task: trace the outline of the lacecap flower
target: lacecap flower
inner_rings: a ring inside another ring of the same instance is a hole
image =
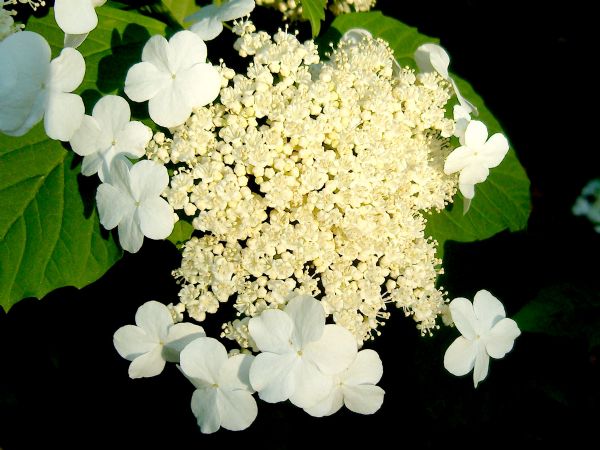
[[[95,29],[98,23],[98,19],[95,8],[104,4],[107,0],[55,0],[54,11],[55,19],[58,25],[65,33],[64,46],[76,48],[81,44],[92,30]]]
[[[195,22],[189,29],[203,40],[206,41],[216,38],[223,30],[223,22],[234,20],[246,16],[255,8],[255,4],[254,0],[230,0],[219,5],[212,4],[202,7],[201,10],[185,19],[186,22]]]

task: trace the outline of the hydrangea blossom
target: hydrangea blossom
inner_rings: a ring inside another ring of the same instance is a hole
[[[85,114],[80,128],[73,136],[70,141],[72,148],[77,154],[84,156],[81,171],[83,175],[90,176],[97,173],[102,181],[109,181],[110,168],[113,160],[122,160],[127,161],[127,157],[132,158],[141,158],[145,153],[145,149],[152,136],[152,132],[150,128],[138,121],[130,121],[130,109],[126,100],[118,96],[108,95],[101,98],[95,105],[91,116]]]
[[[508,141],[503,134],[497,133],[488,138],[488,129],[481,121],[470,121],[465,131],[462,146],[455,149],[447,158],[444,167],[445,174],[451,174],[460,171],[459,180],[459,189],[465,198],[470,199],[474,198],[474,185],[485,181],[489,174],[489,169],[496,167],[502,162],[509,149]]]
[[[272,403],[289,399],[295,405],[302,408],[310,407],[327,396],[333,384],[332,376],[346,369],[350,364],[356,354],[356,341],[346,329],[337,325],[325,325],[325,313],[320,302],[309,296],[297,296],[290,300],[284,310],[270,309],[263,312],[260,316],[250,319],[248,327],[251,336],[261,352],[254,361],[250,369],[250,382],[262,400]]]
[[[252,395],[253,391],[249,381],[249,369],[254,359],[252,355],[239,354],[229,357],[224,346],[214,338],[198,338],[186,346],[181,353],[181,370],[196,388],[192,396],[191,407],[202,433],[214,433],[221,427],[234,431],[246,429],[255,420],[258,411],[256,402]]]
[[[451,373],[458,376],[462,376],[474,369],[473,376],[475,388],[487,375],[490,356],[497,359],[501,358],[512,349],[515,340],[521,333],[515,321],[507,318],[503,305],[489,292],[481,289],[475,296],[473,304],[467,298],[456,298],[450,304],[450,310],[454,324],[462,335],[455,340],[447,350],[444,356],[444,367]]]
[[[116,160],[111,168],[110,181],[102,184],[98,187],[96,198],[101,224],[108,230],[118,226],[119,241],[123,249],[133,253],[137,252],[141,248],[144,236],[153,239],[165,239],[171,234],[174,224],[172,207],[159,196],[168,184],[168,176],[167,169],[163,166],[154,162],[145,160],[137,163],[131,168],[123,160]]]
[[[51,61],[51,51],[47,42],[40,34],[24,31],[9,36],[0,43],[0,130],[8,135],[22,136],[43,118],[46,134],[53,139],[68,141],[79,127],[83,118],[85,110],[81,97],[72,93],[82,82],[85,71],[84,59],[78,51],[71,48],[64,48],[59,56]]]
[[[207,52],[205,43],[194,33],[186,30],[177,33],[168,41],[162,36],[158,35],[151,37],[142,50],[142,61],[130,68],[126,76],[125,91],[129,98],[137,102],[149,101],[149,114],[154,122],[165,127],[173,127],[183,124],[189,117],[193,108],[203,106],[211,102],[218,96],[221,85],[221,77],[216,68],[206,62]]]
[[[249,14],[255,8],[255,4],[254,0],[230,0],[218,5],[211,4],[203,7],[196,13],[186,18],[186,22],[195,22],[189,29],[203,40],[206,41],[216,38],[223,30],[223,22],[225,22],[241,18]]]
[[[160,374],[163,370],[166,362],[179,362],[179,354],[189,342],[206,335],[202,327],[189,323],[182,323],[174,324],[170,311],[165,305],[155,301],[148,301],[138,308],[135,318],[136,325],[127,325],[120,328],[114,333],[113,342],[118,353],[124,358],[132,362],[129,367],[129,374],[130,378],[150,377]]]
[[[95,8],[104,4],[107,0],[55,0],[54,11],[55,19],[58,25],[65,33],[64,46],[76,48],[81,44],[92,30],[95,29],[98,23],[98,19]]]
[[[315,417],[328,416],[335,413],[344,405],[351,411],[362,414],[373,414],[381,407],[385,393],[383,389],[376,385],[382,377],[383,367],[381,360],[375,351],[369,349],[358,352],[354,361],[346,370],[334,376],[334,381],[331,389],[327,397],[309,408],[305,408],[306,412]]]

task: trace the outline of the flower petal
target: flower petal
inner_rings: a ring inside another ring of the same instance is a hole
[[[303,409],[305,412],[314,417],[322,417],[331,415],[337,412],[344,404],[344,398],[342,388],[334,382],[328,395],[322,400],[311,406]]]
[[[500,320],[506,317],[505,309],[502,303],[487,290],[480,290],[475,294],[473,305],[474,312],[480,325],[482,333],[489,330]]]
[[[214,433],[220,428],[221,420],[217,403],[218,391],[212,387],[209,387],[195,390],[192,396],[191,403],[191,409],[197,420],[199,426],[202,433],[207,434]]]
[[[156,96],[158,92],[163,89],[171,83],[171,76],[167,72],[159,70],[154,64],[147,62],[142,62],[136,64],[129,69],[126,77],[124,90],[127,96],[132,100],[136,102],[142,102],[150,99]]]
[[[85,40],[89,34],[89,33],[74,34],[70,34],[66,33],[64,37],[64,41],[63,46],[66,47],[74,48],[75,49],[79,47]]]
[[[450,61],[449,55],[447,53],[442,47],[436,44],[428,43],[418,47],[414,55],[414,57],[420,72],[426,73],[436,71],[445,79],[449,79],[448,69]]]
[[[142,202],[158,197],[167,186],[169,182],[169,178],[167,170],[164,165],[148,160],[143,160],[136,163],[130,170],[130,182],[132,195],[137,201]]]
[[[514,341],[521,333],[516,322],[512,319],[504,318],[494,325],[490,332],[485,338],[487,351],[490,356],[497,359],[505,356],[512,348],[514,344]]]
[[[462,146],[457,148],[448,155],[444,165],[444,172],[448,175],[461,170],[471,162],[473,157],[473,152],[470,148],[465,146]]]
[[[292,336],[293,343],[300,349],[304,348],[308,343],[319,340],[323,334],[325,326],[325,314],[324,309],[321,303],[313,297],[308,295],[298,295],[289,301],[284,310],[289,316],[294,324]]]
[[[132,325],[127,325],[118,329],[113,336],[113,343],[119,355],[128,360],[132,361],[143,354],[150,352],[158,345],[158,341],[149,336],[142,328]]]
[[[51,90],[56,90],[60,92],[71,92],[79,86],[83,80],[85,73],[85,62],[83,57],[80,52],[72,48],[64,48],[58,57],[51,61],[49,78],[47,83]]]
[[[105,148],[111,146],[116,137],[129,122],[131,114],[129,105],[125,99],[119,96],[113,95],[107,95],[98,100],[93,109],[92,115],[97,121],[106,141],[101,146]]]
[[[466,339],[474,340],[479,331],[479,324],[475,315],[472,303],[468,299],[459,297],[452,300],[449,306],[452,318],[457,328]]]
[[[72,34],[79,34],[91,32],[97,26],[98,20],[95,10],[90,0],[55,0],[54,11],[55,19],[58,25],[65,33]]]
[[[498,166],[502,161],[506,155],[509,149],[509,144],[505,136],[500,133],[496,133],[490,137],[484,146],[484,151],[482,156],[488,168],[493,168]]]
[[[343,375],[343,381],[344,385],[375,384],[379,382],[383,374],[383,366],[380,358],[376,351],[369,349],[361,350],[357,355],[355,360]]]
[[[110,184],[104,183],[98,187],[96,195],[96,202],[100,218],[100,222],[106,230],[111,230],[123,220],[123,216],[128,212],[128,205],[123,196],[123,193]]]
[[[381,387],[368,384],[362,385],[343,386],[344,403],[348,409],[356,413],[363,414],[373,414],[381,408],[384,398],[385,392]]]
[[[52,139],[64,141],[69,141],[81,125],[85,113],[85,109],[82,98],[78,95],[69,93],[62,93],[52,92],[48,97],[48,101],[45,112],[44,123],[46,134]]]
[[[263,400],[270,403],[275,403],[287,400],[293,393],[296,385],[295,372],[295,367],[300,364],[300,358],[294,353],[289,353],[279,355],[272,353],[261,353],[256,356],[250,368],[250,381],[253,389],[259,393],[259,397]]]
[[[205,63],[207,56],[207,47],[203,40],[194,33],[188,30],[184,30],[174,34],[169,41],[169,48],[170,52],[169,57],[170,71],[178,76],[179,78],[181,71],[190,68],[199,63]]]
[[[135,316],[135,321],[138,326],[146,331],[149,336],[155,338],[157,342],[160,341],[165,342],[168,330],[171,325],[173,325],[173,319],[169,310],[166,305],[156,301],[148,301],[139,307]]]
[[[173,214],[173,209],[166,200],[158,197],[147,199],[138,207],[138,215],[140,223],[140,228],[143,234],[150,239],[159,240],[166,239],[172,232],[174,227]]]
[[[134,209],[133,213],[128,212],[124,214],[118,228],[119,243],[124,250],[134,254],[140,249],[143,244],[144,236],[140,228],[137,214]]]
[[[201,63],[178,73],[176,82],[177,89],[188,94],[188,102],[194,108],[204,106],[212,102],[218,97],[221,87],[221,76],[215,67],[209,64]]]
[[[319,340],[308,343],[304,349],[304,356],[315,364],[324,374],[333,375],[347,369],[357,356],[357,347],[356,340],[352,334],[345,328],[341,326],[331,324],[325,326],[322,336]]]
[[[221,6],[218,10],[218,15],[222,21],[229,21],[244,17],[250,14],[254,10],[255,6],[255,0],[231,0],[221,5]]]
[[[224,389],[229,391],[236,390],[245,390],[249,392],[254,392],[250,382],[250,368],[254,360],[254,356],[245,354],[237,354],[229,358],[223,365],[220,370],[219,377],[219,386]]]
[[[170,48],[167,39],[161,35],[153,35],[146,43],[143,49],[141,58],[142,62],[150,63],[158,71],[164,75],[169,75],[171,74],[169,58],[170,56]]]
[[[465,201],[463,209],[463,214],[466,214],[470,205],[470,201],[474,196],[474,188],[475,190],[474,184],[463,183],[459,183],[459,189],[462,194],[465,198]],[[468,205],[467,201],[469,201]]]
[[[205,337],[201,337],[188,344],[182,351],[180,355],[180,362],[182,370],[187,376],[202,380],[211,385],[219,383],[219,377],[222,366],[228,361],[227,351],[223,345],[216,339]]]
[[[149,114],[152,120],[157,124],[164,127],[171,128],[181,125],[189,118],[192,112],[192,108],[188,101],[187,92],[183,90],[178,89],[178,84],[174,83],[173,80],[169,80],[164,88],[158,92],[149,101],[148,106]]]
[[[142,355],[133,360],[129,367],[128,371],[130,378],[135,379],[135,378],[150,377],[156,376],[162,372],[165,366],[165,361],[162,357],[162,346],[158,345],[150,352]]]
[[[483,122],[475,120],[469,121],[469,123],[465,132],[465,145],[476,151],[481,150],[486,142],[488,137],[488,132],[487,128]]]
[[[223,26],[221,20],[217,17],[206,17],[201,19],[195,23],[190,27],[190,31],[194,33],[201,39],[204,41],[214,40],[223,30]],[[205,6],[201,11],[207,8]],[[213,6],[209,5],[208,7]]]
[[[323,374],[316,365],[306,358],[301,358],[301,362],[294,367],[294,390],[289,399],[292,404],[301,408],[308,408],[323,400],[329,393],[333,385],[333,377]]]
[[[449,346],[444,355],[444,367],[451,373],[457,376],[461,376],[466,374],[474,368],[475,360],[477,354],[478,346],[475,341],[468,340],[461,336],[460,336]]]
[[[121,153],[132,158],[139,158],[144,156],[146,147],[152,137],[152,130],[141,122],[135,121],[127,123],[115,136],[115,149],[116,153]]]
[[[274,309],[267,309],[258,316],[250,319],[248,325],[249,333],[259,349],[264,352],[270,352],[278,354],[288,353],[294,351],[290,340],[292,335],[294,325],[289,315],[280,310]]]
[[[477,387],[478,383],[486,378],[488,371],[489,361],[489,357],[484,346],[480,345],[477,351],[475,360],[473,376],[474,382],[474,387]]]
[[[255,400],[250,392],[243,390],[230,390],[218,389],[218,403],[219,413],[221,420],[221,426],[226,429],[233,431],[237,431],[246,429],[253,423],[257,416],[258,408]]]
[[[469,184],[473,185],[482,182],[486,180],[489,173],[489,169],[482,164],[478,162],[473,163],[469,164],[461,170],[459,177],[459,184]]]
[[[99,150],[98,142],[101,134],[101,129],[96,119],[88,115],[84,115],[80,126],[73,135],[69,142],[74,152],[82,156],[86,156],[96,152]]]
[[[163,349],[163,357],[169,362],[179,362],[181,352],[187,344],[200,337],[206,337],[203,327],[187,322],[183,322],[181,323],[173,324],[168,329],[166,340]]]

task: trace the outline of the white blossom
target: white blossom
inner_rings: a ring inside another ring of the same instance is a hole
[[[92,30],[95,29],[98,23],[98,19],[95,8],[104,4],[107,0],[55,0],[54,11],[55,19],[58,25],[65,34],[64,43],[65,47],[77,48],[85,39]]]
[[[445,161],[444,170],[447,175],[460,171],[459,180],[459,189],[465,198],[470,199],[474,198],[474,185],[485,181],[489,174],[489,169],[496,167],[502,162],[509,149],[508,141],[503,134],[497,133],[488,138],[488,129],[481,121],[470,121],[465,131],[463,145],[452,152]]]
[[[450,304],[450,311],[455,325],[462,335],[455,340],[446,351],[444,357],[444,367],[451,373],[458,376],[462,376],[473,370],[474,387],[487,376],[490,356],[497,359],[501,358],[512,349],[515,340],[521,333],[515,321],[507,318],[502,303],[486,290],[481,290],[476,293],[473,304],[467,298],[456,298]]]
[[[206,41],[214,39],[223,31],[223,24],[221,23],[241,18],[248,15],[255,8],[255,4],[254,0],[230,0],[218,5],[211,4],[203,7],[196,13],[186,18],[185,22],[195,22],[189,29],[199,36],[202,40]]]
[[[181,370],[196,388],[192,396],[191,407],[202,433],[214,433],[221,427],[233,431],[245,430],[257,417],[257,404],[252,395],[253,391],[249,379],[249,370],[254,359],[252,355],[239,354],[229,357],[224,346],[217,339],[203,337],[195,340],[186,346],[181,353]]]
[[[600,233],[600,179],[594,179],[589,182],[586,185],[583,189],[572,208],[573,214],[577,216],[584,216],[596,226],[594,228],[596,232]]]
[[[454,136],[458,138],[461,145],[464,145],[464,138],[467,127],[471,120],[471,115],[469,109],[459,104],[453,106],[453,116],[455,124]]]
[[[343,327],[336,325],[325,325],[325,313],[320,302],[309,296],[297,296],[290,300],[284,310],[270,309],[263,311],[261,315],[250,319],[248,326],[251,336],[262,353],[257,355],[250,369],[250,382],[262,400],[272,403],[289,400],[295,405],[302,408],[310,407],[327,396],[333,384],[332,376],[348,367],[356,353],[356,342],[350,333]]]
[[[205,43],[194,33],[185,30],[177,33],[168,41],[160,35],[155,35],[145,44],[142,54],[142,61],[129,69],[125,83],[125,92],[131,100],[138,102],[149,100],[149,114],[154,122],[165,127],[173,127],[183,124],[189,117],[193,109],[210,103],[218,96],[221,85],[221,77],[216,68],[206,62],[207,52]]]
[[[71,48],[64,48],[59,56],[50,62],[51,52],[47,42],[40,34],[24,31],[9,36],[0,43],[0,131],[12,136],[22,136],[43,118],[46,134],[52,139],[68,141],[80,126],[85,110],[81,96],[70,93],[82,83],[85,71],[84,59],[78,51]]]
[[[137,252],[141,247],[144,236],[153,239],[165,239],[171,234],[174,225],[173,218],[173,209],[160,195],[168,183],[168,175],[167,170],[164,166],[152,161],[144,160],[137,163],[130,168],[123,160],[116,160],[111,168],[110,181],[102,184],[98,187],[96,198],[101,224],[108,230],[118,226],[119,241],[123,249],[133,253]]]
[[[129,367],[129,374],[130,378],[150,377],[160,374],[164,368],[166,362],[179,362],[180,353],[189,342],[206,335],[202,327],[189,323],[181,323],[175,324],[169,310],[164,304],[154,301],[148,301],[138,308],[135,318],[136,325],[127,325],[120,328],[114,333],[113,342],[118,353],[124,358],[132,362]]]
[[[140,158],[145,154],[145,149],[153,135],[150,128],[138,121],[130,121],[130,109],[126,100],[121,97],[113,95],[108,95],[101,98],[95,105],[91,116],[85,114],[80,128],[75,133],[70,141],[72,148],[78,155],[84,156],[81,171],[83,175],[90,176],[96,173],[102,181],[109,181],[111,165],[115,159]]]

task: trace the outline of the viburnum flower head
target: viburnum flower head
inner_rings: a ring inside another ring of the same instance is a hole
[[[98,19],[95,8],[104,4],[107,0],[55,0],[54,9],[55,20],[65,34],[64,43],[65,47],[70,47],[77,48],[85,39],[90,31],[96,28],[98,23]]]
[[[486,290],[480,290],[475,296],[473,304],[467,298],[456,298],[450,304],[450,311],[455,325],[462,335],[455,340],[446,351],[444,358],[444,367],[451,373],[458,376],[462,376],[473,370],[474,387],[487,376],[490,356],[497,359],[501,358],[512,349],[515,339],[520,335],[520,331],[515,321],[507,318],[502,303]]]
[[[70,141],[72,148],[78,155],[84,156],[81,171],[83,175],[90,176],[97,173],[102,181],[109,181],[110,169],[113,161],[120,159],[127,162],[127,157],[136,159],[144,156],[146,146],[152,137],[152,132],[150,128],[138,121],[130,121],[130,107],[126,100],[121,97],[113,95],[108,95],[101,98],[95,105],[91,116],[85,114],[80,128],[76,132]]]
[[[203,328],[197,325],[189,323],[181,323],[175,324],[169,310],[164,304],[154,301],[148,301],[138,308],[135,318],[136,325],[127,325],[120,328],[114,333],[113,342],[118,353],[124,358],[132,362],[129,367],[129,374],[130,378],[150,377],[160,374],[164,368],[166,362],[179,362],[179,355],[186,345],[197,338],[205,336]]]
[[[502,133],[497,133],[488,138],[488,129],[482,122],[473,120],[469,122],[466,128],[462,145],[454,150],[446,159],[443,172],[450,174],[460,171],[459,180],[459,189],[465,198],[470,199],[474,198],[474,185],[485,181],[489,174],[489,169],[498,166],[507,154],[510,147],[506,138]]]
[[[344,371],[354,360],[357,350],[356,340],[349,331],[338,325],[325,325],[325,312],[320,302],[310,296],[300,295],[289,300],[284,310],[268,309],[249,321],[248,328],[251,336],[262,353],[257,356],[250,369],[250,379],[252,386],[263,400],[272,403],[289,400],[295,405],[302,408],[311,407],[328,396],[333,384],[333,375]]]
[[[140,161],[131,167],[122,160],[116,160],[111,168],[110,181],[102,184],[98,187],[96,198],[101,224],[108,230],[118,226],[119,241],[123,249],[133,253],[137,252],[141,248],[144,236],[153,239],[165,239],[171,234],[174,225],[173,218],[173,209],[160,195],[168,184],[169,179],[167,170],[163,165],[147,160]]]
[[[0,43],[0,131],[12,136],[22,136],[43,118],[46,134],[52,139],[68,141],[80,126],[85,110],[81,97],[72,93],[82,82],[85,72],[85,63],[83,57],[77,50],[70,48],[63,49],[59,56],[51,61],[51,50],[46,40],[40,34],[24,31],[9,36]]]
[[[213,101],[219,94],[221,86],[221,77],[216,68],[206,62],[207,52],[205,43],[195,33],[186,30],[176,33],[168,42],[163,36],[157,35],[150,38],[143,48],[142,61],[129,69],[125,82],[125,92],[130,99],[137,102],[149,101],[149,115],[156,124],[166,127],[175,127],[182,124],[190,117],[193,108],[204,106]]]
[[[204,337],[196,339],[185,347],[181,353],[181,370],[196,388],[192,396],[191,407],[202,433],[214,433],[221,427],[233,431],[245,430],[257,417],[257,404],[252,395],[253,391],[249,379],[249,369],[254,359],[252,355],[240,354],[229,357],[224,346],[216,339]]]
[[[223,22],[234,20],[247,16],[255,8],[255,4],[254,0],[230,0],[218,5],[211,4],[201,8],[198,12],[186,18],[185,22],[195,22],[189,29],[203,40],[206,41],[216,38],[223,30]]]

